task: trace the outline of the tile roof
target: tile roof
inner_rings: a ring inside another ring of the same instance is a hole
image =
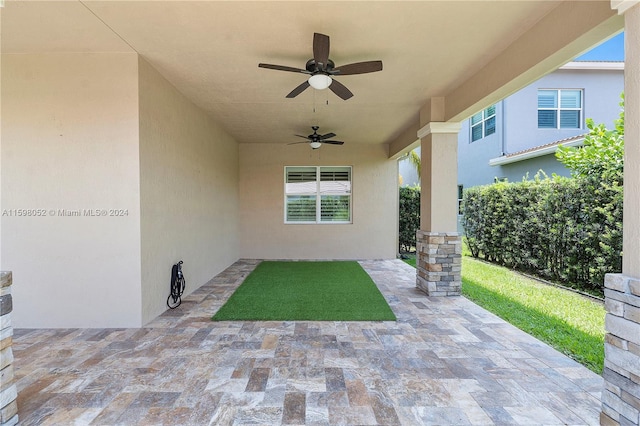
[[[570,137],[558,140],[545,144],[512,153],[506,155],[504,156],[508,158],[516,156],[527,153],[538,151],[555,146],[571,142],[576,142],[585,138],[586,134],[579,135]]]

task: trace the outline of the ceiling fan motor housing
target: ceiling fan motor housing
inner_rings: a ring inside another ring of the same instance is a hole
[[[313,74],[321,73],[330,74],[335,67],[335,63],[330,59],[327,60],[327,64],[323,68],[318,66],[314,58],[308,60],[305,67],[307,71]]]

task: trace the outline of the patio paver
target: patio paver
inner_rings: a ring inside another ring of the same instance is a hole
[[[599,424],[601,377],[534,338],[508,324],[463,297],[429,298],[415,288],[415,269],[398,260],[361,261],[386,298],[397,316],[398,322],[323,322],[301,321],[244,322],[213,322],[209,320],[258,262],[242,259],[187,297],[179,308],[165,313],[142,329],[17,329],[13,336],[20,425],[255,425],[296,424],[319,425],[416,425],[420,424],[459,425]]]

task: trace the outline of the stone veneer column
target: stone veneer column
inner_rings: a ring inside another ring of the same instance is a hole
[[[434,233],[418,230],[417,235],[417,279],[416,286],[430,296],[443,296],[460,295],[461,289],[461,239],[459,233]]]
[[[603,374],[605,381],[605,386],[602,395],[601,425],[640,425],[640,279],[633,279],[620,274],[607,274],[605,279],[606,313],[605,360]]]
[[[17,390],[14,379],[13,366],[12,339],[13,331],[11,323],[12,299],[11,292],[12,276],[11,272],[0,272],[0,426],[10,426],[18,423]]]
[[[417,233],[416,287],[430,296],[448,296],[461,295],[461,237],[457,230],[458,205],[457,190],[457,150],[459,123],[440,122],[432,121],[419,130],[418,136],[421,140],[421,213],[420,229]],[[431,107],[430,117],[441,115],[436,111],[442,108],[441,101],[434,99],[429,106]]]

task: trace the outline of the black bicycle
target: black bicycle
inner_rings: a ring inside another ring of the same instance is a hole
[[[170,289],[171,293],[167,300],[167,305],[170,309],[174,309],[178,307],[181,303],[181,296],[185,290],[186,282],[182,271],[182,267],[183,261],[179,261],[177,264],[173,265],[172,269]]]

